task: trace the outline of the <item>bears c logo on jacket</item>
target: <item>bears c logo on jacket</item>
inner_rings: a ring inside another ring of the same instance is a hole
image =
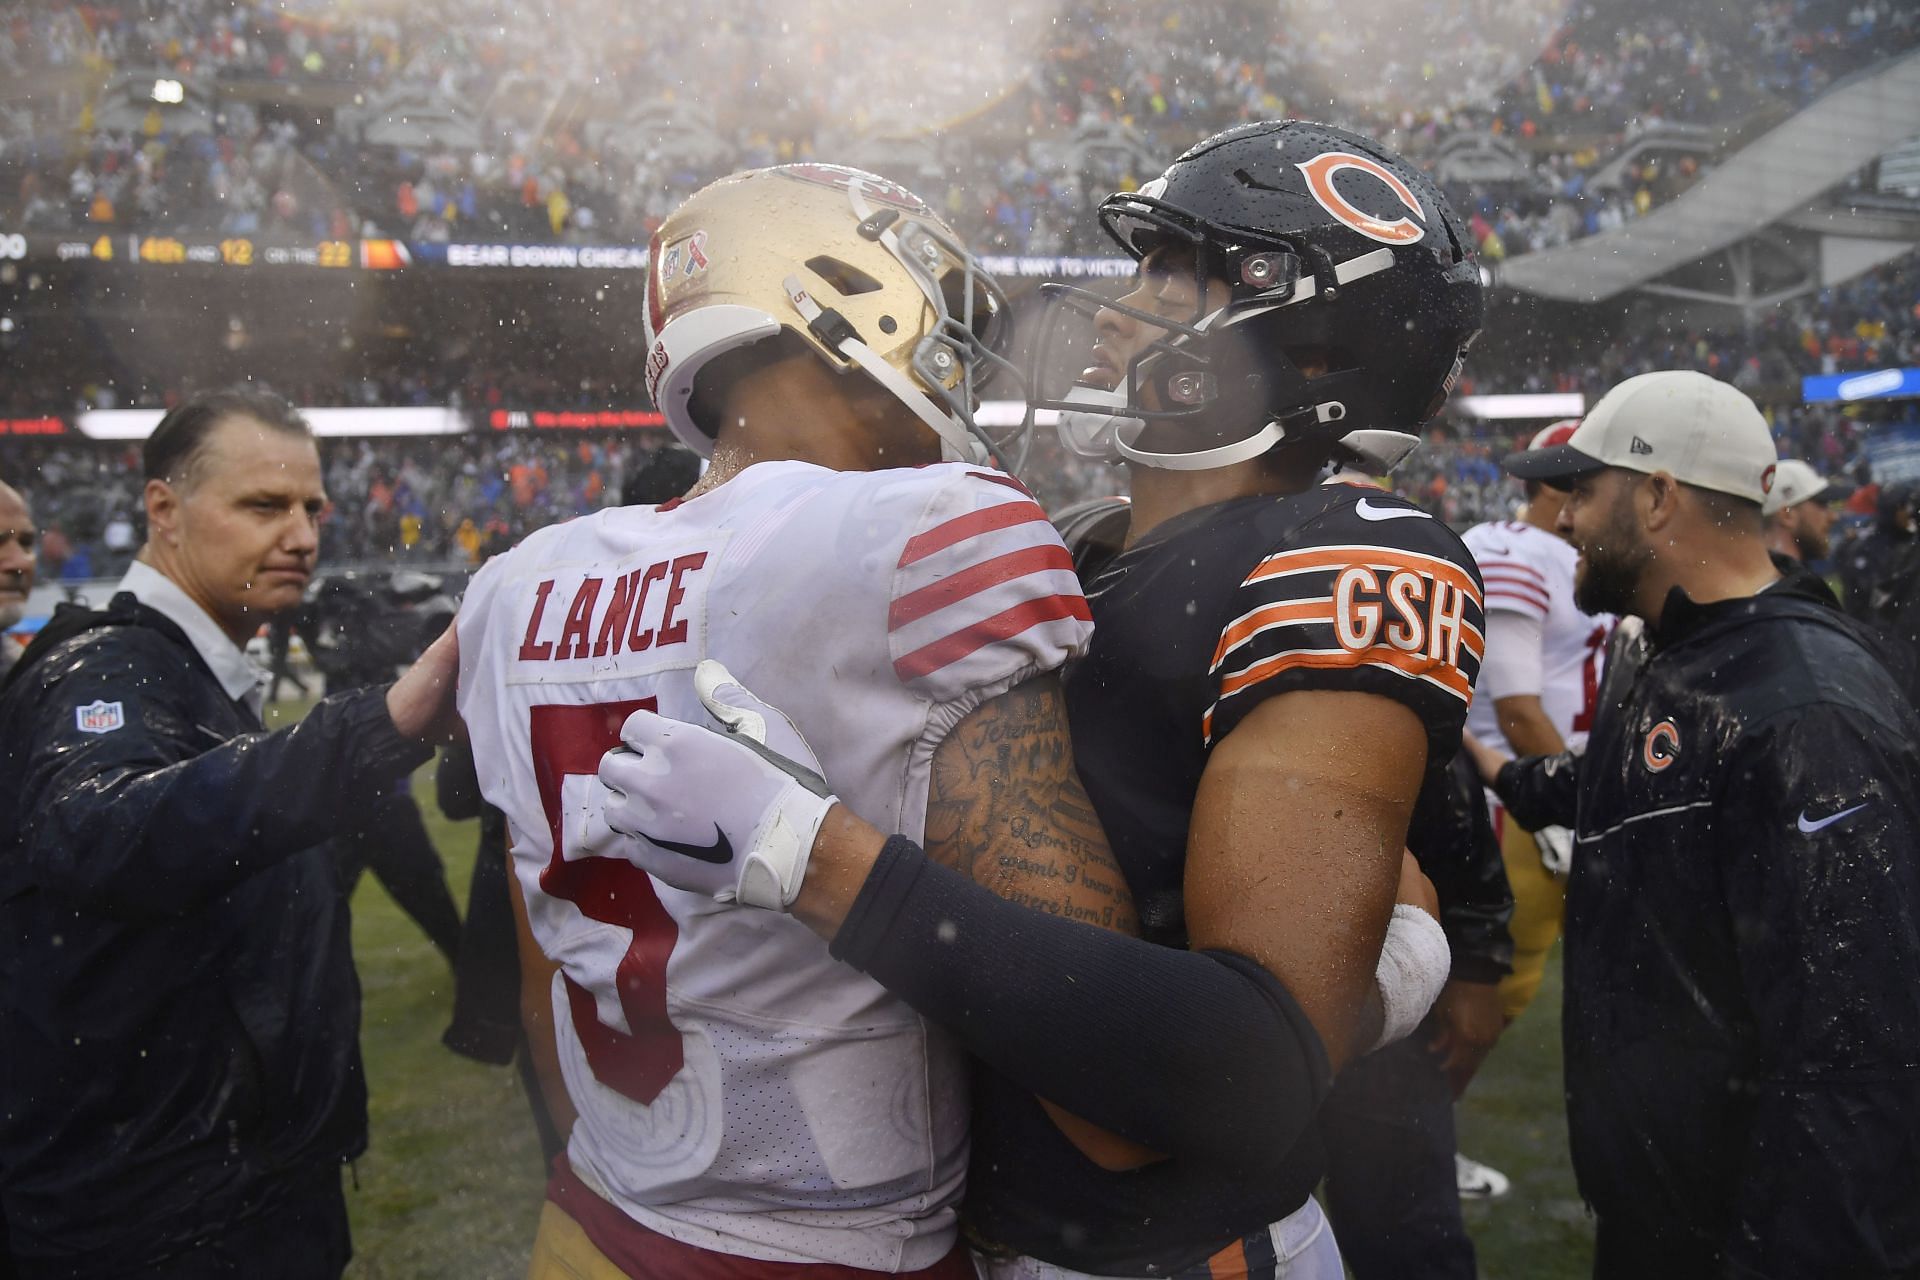
[[[1368,238],[1390,245],[1414,244],[1424,237],[1428,214],[1414,193],[1401,178],[1372,158],[1352,152],[1333,151],[1323,153],[1297,166],[1305,177],[1309,193],[1334,218]],[[1357,170],[1370,175],[1383,183],[1414,216],[1390,221],[1370,215],[1353,205],[1336,188],[1334,178],[1345,170]]]
[[[1643,745],[1643,761],[1647,769],[1653,772],[1663,771],[1672,765],[1679,752],[1680,745],[1677,728],[1671,720],[1663,720],[1649,731]]]

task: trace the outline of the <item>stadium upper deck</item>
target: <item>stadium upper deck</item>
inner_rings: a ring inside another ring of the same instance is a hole
[[[1777,118],[1847,72],[1920,41],[1920,12],[1895,0],[1761,0],[1677,10],[1636,0],[1480,0],[1395,7],[1391,18],[1336,0],[1200,0],[1175,7],[1099,0],[1016,0],[980,22],[924,2],[880,28],[839,0],[796,7],[741,0],[545,8],[444,0],[409,5],[106,0],[21,6],[0,26],[0,230],[137,230],[296,238],[643,243],[658,218],[694,188],[729,170],[810,155],[867,163],[913,182],[982,247],[1039,254],[1104,252],[1085,213],[1103,192],[1135,182],[1198,137],[1241,120],[1284,114],[1320,116],[1376,134],[1433,165],[1472,220],[1483,256],[1495,260],[1619,225],[1683,189],[1745,125]]]

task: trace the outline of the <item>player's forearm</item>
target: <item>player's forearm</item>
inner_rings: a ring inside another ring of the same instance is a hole
[[[886,835],[854,815],[843,803],[833,806],[816,836],[801,889],[790,910],[793,915],[824,939],[833,941],[875,864],[886,841]]]
[[[1258,963],[1228,951],[1194,952],[1161,946],[1012,904],[897,838],[886,846],[834,941],[833,955],[870,976],[959,1039],[970,1052],[1033,1093],[1153,1153],[1217,1162],[1253,1177],[1285,1157],[1324,1095],[1331,1073],[1321,1039],[1289,992]]]
[[[1516,756],[1555,755],[1566,749],[1563,738],[1546,715],[1538,696],[1514,696],[1499,699],[1496,703],[1496,712],[1500,729]]]

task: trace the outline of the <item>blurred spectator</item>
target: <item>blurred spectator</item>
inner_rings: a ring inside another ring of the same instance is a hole
[[[37,533],[33,515],[24,497],[9,485],[0,481],[0,681],[4,678],[19,656],[20,646],[7,632],[23,618],[36,578],[35,544]],[[5,1248],[4,1221],[0,1218],[0,1251]]]
[[[101,227],[307,238],[644,242],[662,215],[693,189],[734,168],[867,150],[876,118],[902,118],[917,126],[913,147],[875,150],[878,166],[914,183],[977,248],[1041,253],[1105,251],[1087,212],[1106,190],[1138,184],[1140,156],[1165,156],[1231,123],[1292,113],[1331,118],[1419,158],[1461,135],[1513,140],[1534,170],[1525,181],[1456,190],[1487,257],[1496,259],[1620,225],[1684,189],[1706,168],[1698,155],[1648,153],[1607,190],[1589,181],[1630,139],[1670,123],[1726,125],[1808,101],[1842,75],[1920,41],[1920,12],[1895,0],[1762,0],[1670,11],[1636,0],[1562,8],[1520,0],[1423,1],[1392,31],[1381,31],[1334,0],[1300,0],[1283,12],[1245,0],[1139,5],[1108,0],[1007,0],[982,36],[1029,43],[938,64],[946,112],[926,104],[928,57],[912,21],[897,31],[843,23],[834,4],[774,10],[763,0],[685,0],[598,9],[593,23],[556,22],[546,10],[429,0],[381,16],[312,0],[214,5],[201,0],[60,2],[24,7],[0,28],[0,76],[43,71],[55,86],[0,112],[0,219],[33,230]],[[168,69],[219,104],[209,117],[100,100],[80,72]],[[261,86],[351,85],[361,109],[285,111]],[[446,125],[390,132],[374,103],[420,102],[451,117]],[[578,108],[555,112],[552,85],[574,86]]]

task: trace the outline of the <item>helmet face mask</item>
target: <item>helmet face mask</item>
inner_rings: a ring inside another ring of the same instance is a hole
[[[715,441],[709,425],[697,421],[691,405],[698,372],[716,357],[787,332],[835,370],[860,373],[882,386],[940,438],[946,458],[1016,467],[1024,460],[1030,418],[1010,429],[990,433],[973,418],[982,390],[996,376],[1014,372],[1003,355],[1011,311],[1002,289],[917,196],[877,175],[831,165],[804,163],[736,174],[699,191],[665,221],[653,239],[647,294],[648,392],[680,441],[709,457]]]
[[[1183,317],[1141,310],[1068,285],[1042,285],[1049,304],[1029,377],[1035,407],[1059,410],[1063,444],[1075,452],[1171,469],[1205,469],[1242,462],[1284,442],[1331,450],[1351,430],[1415,429],[1443,404],[1480,322],[1479,278],[1463,232],[1432,182],[1373,143],[1324,126],[1286,120],[1233,129],[1196,146],[1141,191],[1111,196],[1100,209],[1107,234],[1150,273],[1190,272],[1192,305]],[[1113,390],[1079,383],[1063,393],[1051,393],[1048,380],[1068,317],[1093,318],[1104,309],[1158,335],[1127,353],[1127,368]],[[1151,452],[1139,446],[1144,434],[1181,452]]]

